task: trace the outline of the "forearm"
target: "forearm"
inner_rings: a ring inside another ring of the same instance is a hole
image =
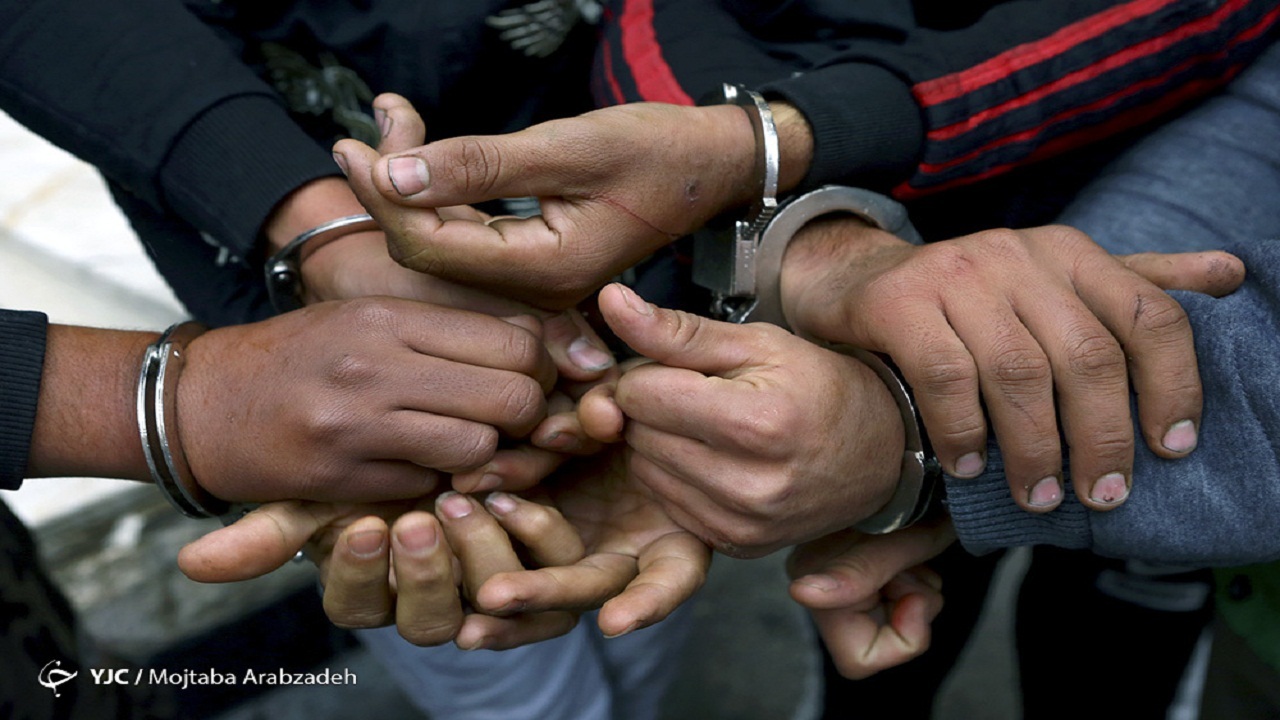
[[[62,476],[90,476],[145,480],[150,477],[142,451],[138,430],[136,410],[137,376],[146,346],[155,340],[155,334],[52,325],[49,332],[27,475],[31,477]]]

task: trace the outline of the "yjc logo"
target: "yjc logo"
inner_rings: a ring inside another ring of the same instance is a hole
[[[38,680],[41,685],[50,689],[54,692],[55,697],[61,697],[57,688],[61,685],[75,678],[79,672],[70,672],[60,669],[61,661],[55,660],[46,664],[38,676]]]

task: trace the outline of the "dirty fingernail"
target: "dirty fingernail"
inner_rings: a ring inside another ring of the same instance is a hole
[[[580,337],[572,342],[567,351],[568,358],[578,367],[586,371],[596,371],[608,368],[615,364],[615,360],[611,354],[595,346],[585,337]]]
[[[440,496],[437,502],[437,506],[441,514],[450,519],[460,519],[469,515],[472,511],[472,503],[466,496],[453,492],[446,492]]]
[[[499,515],[506,515],[515,511],[518,506],[516,500],[511,496],[505,493],[496,492],[489,495],[485,502],[488,507],[494,512]]]
[[[495,489],[501,485],[503,481],[501,476],[493,473],[485,473],[470,491],[476,493],[489,491]]]
[[[391,159],[388,163],[388,169],[391,182],[395,188],[401,195],[408,196],[416,194],[426,189],[429,184],[429,173],[426,163],[418,157],[399,157]]]
[[[1198,441],[1196,425],[1190,420],[1183,420],[1172,425],[1162,439],[1162,445],[1171,452],[1182,453],[1191,452],[1196,446]]]
[[[348,164],[347,160],[343,154],[333,151],[332,156],[335,162],[343,173],[345,175],[349,175]]]
[[[1028,504],[1035,507],[1052,507],[1060,503],[1062,498],[1062,490],[1061,485],[1056,477],[1050,476],[1038,481],[1032,488],[1028,497]]]
[[[1090,498],[1097,503],[1108,504],[1119,504],[1127,498],[1129,491],[1124,474],[1119,473],[1110,473],[1096,481],[1090,493]]]
[[[384,138],[389,134],[392,126],[392,120],[389,116],[386,111],[380,108],[374,107],[373,112],[375,120],[379,129],[380,135]]]

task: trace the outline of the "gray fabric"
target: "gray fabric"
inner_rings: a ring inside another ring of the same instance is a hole
[[[1219,248],[1233,252],[1245,262],[1249,278],[1240,290],[1221,300],[1190,293],[1174,293],[1193,323],[1206,403],[1198,449],[1184,460],[1158,459],[1139,439],[1131,497],[1121,508],[1103,513],[1086,511],[1069,492],[1061,508],[1044,515],[1029,514],[1012,505],[997,448],[991,445],[988,472],[974,481],[947,478],[948,503],[961,540],[972,553],[1039,543],[1092,550],[1104,555],[1209,565],[1238,564],[1280,559],[1280,305],[1280,76],[1280,49],[1273,48],[1215,99],[1157,131],[1118,160],[1065,212],[1061,222],[1084,230],[1112,252],[1167,251]]]

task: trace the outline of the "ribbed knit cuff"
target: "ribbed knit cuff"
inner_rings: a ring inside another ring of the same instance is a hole
[[[1011,496],[998,448],[991,444],[988,449],[987,469],[978,478],[967,480],[946,476],[946,493],[947,505],[959,539],[966,550],[975,555],[982,555],[999,549],[1042,544],[1071,549],[1084,549],[1092,547],[1093,540],[1090,522],[1090,511],[1076,499],[1069,482],[1064,489],[1064,499],[1059,507],[1047,513],[1039,514],[1026,511],[1015,504]]]
[[[46,343],[47,319],[44,314],[33,312],[16,312],[0,310],[0,489],[17,489],[26,475],[32,434],[34,428]]]
[[[886,191],[912,174],[922,150],[924,133],[920,110],[906,82],[887,70],[875,65],[850,63],[830,66],[764,85],[759,90],[768,97],[782,99],[798,108],[811,125],[814,141],[814,160],[800,189],[810,189],[824,184],[833,183]]]
[[[330,153],[305,134],[278,103],[265,95],[238,95],[213,106],[191,123],[174,145],[161,170],[160,179],[166,201],[175,212],[242,259],[253,258],[262,227],[273,209],[289,194],[311,180],[341,174]]]

